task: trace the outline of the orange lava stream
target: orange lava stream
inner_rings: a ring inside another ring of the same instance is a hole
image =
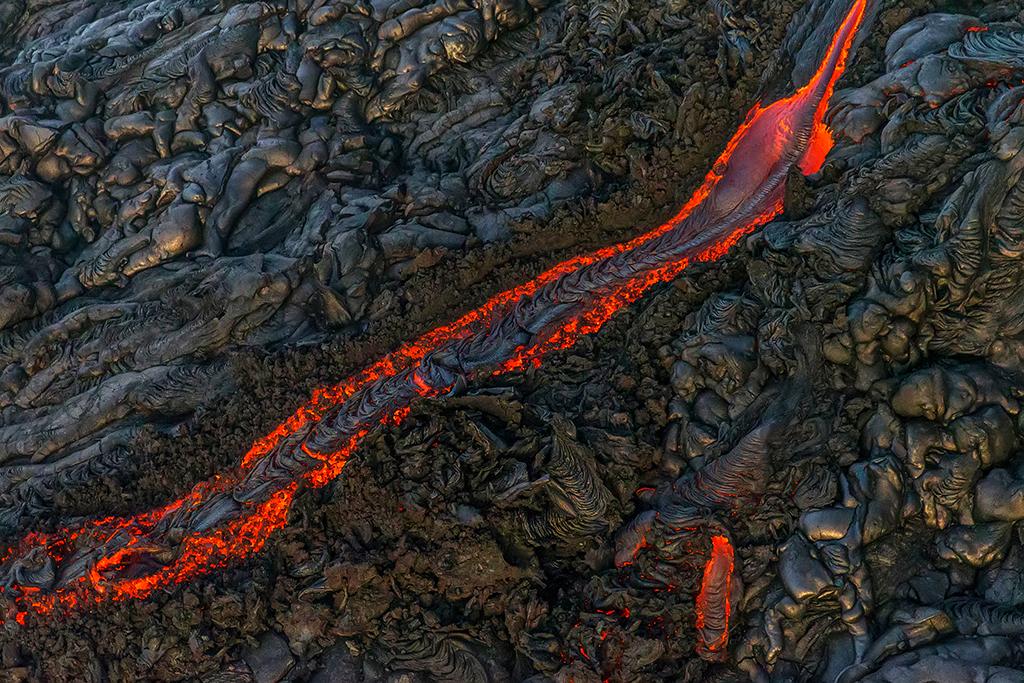
[[[822,122],[829,97],[842,71],[868,0],[856,0],[811,81],[791,96],[766,107],[755,105],[691,198],[671,220],[627,242],[568,259],[526,283],[495,296],[479,308],[408,343],[353,376],[333,386],[316,390],[309,401],[264,437],[256,440],[235,468],[196,485],[188,494],[159,508],[131,516],[99,519],[53,533],[30,533],[0,558],[0,566],[16,556],[26,564],[49,561],[72,563],[81,549],[116,546],[75,579],[47,593],[28,585],[14,585],[11,612],[18,623],[24,623],[29,612],[42,615],[90,604],[142,598],[261,551],[271,533],[283,527],[301,481],[292,481],[257,503],[247,503],[241,515],[214,529],[192,532],[175,544],[161,541],[154,527],[173,512],[196,510],[214,494],[230,492],[287,438],[311,427],[356,393],[380,380],[410,372],[416,394],[422,397],[443,393],[415,373],[419,363],[438,346],[485,331],[517,304],[550,283],[581,268],[642,247],[677,228],[711,197],[728,170],[741,177],[748,170],[741,157],[760,154],[763,168],[771,167],[765,160],[784,159],[796,125],[813,103],[813,119],[797,163],[805,173],[818,170],[832,144],[832,137]],[[572,346],[581,336],[597,332],[616,312],[634,302],[654,285],[677,278],[691,263],[717,260],[744,236],[782,212],[782,198],[774,195],[755,214],[713,243],[695,249],[690,255],[647,269],[585,303],[577,314],[552,326],[495,367],[494,375],[538,365],[543,354]],[[310,487],[321,487],[339,476],[361,440],[371,431],[367,428],[357,431],[332,453],[313,453],[302,443],[305,454],[321,464],[299,478]],[[758,147],[764,140],[744,140],[755,125],[767,122],[773,125],[770,148]],[[382,423],[398,424],[410,413],[408,404],[387,411]],[[167,557],[167,563],[148,573],[137,567],[139,558]],[[720,194],[730,198],[728,189]]]
[[[705,566],[701,588],[696,600],[696,626],[699,636],[698,651],[710,654],[712,658],[723,653],[728,644],[728,634],[731,607],[730,600],[732,575],[734,570],[734,552],[731,544],[725,536],[716,535],[712,537],[712,552]],[[709,641],[705,640],[709,635],[714,637]]]

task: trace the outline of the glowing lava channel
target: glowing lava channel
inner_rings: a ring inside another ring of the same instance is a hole
[[[256,441],[234,469],[197,485],[189,494],[162,507],[133,516],[100,519],[50,534],[30,533],[0,558],[0,582],[10,600],[8,614],[22,624],[30,613],[43,614],[129,598],[140,599],[260,551],[271,534],[284,526],[300,482],[319,488],[337,477],[363,437],[381,424],[401,422],[416,399],[456,391],[475,378],[537,366],[545,353],[573,345],[580,336],[596,332],[615,312],[637,300],[654,285],[677,278],[691,263],[719,259],[742,237],[781,212],[786,175],[795,166],[808,173],[818,170],[833,142],[822,121],[834,85],[844,69],[856,32],[863,19],[867,0],[855,0],[810,82],[791,96],[764,107],[756,104],[694,195],[670,221],[630,241],[562,262],[528,283],[498,295],[450,325],[441,327],[398,349],[356,375],[332,387],[316,391],[309,402],[265,437]]]

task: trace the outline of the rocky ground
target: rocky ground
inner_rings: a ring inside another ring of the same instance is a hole
[[[1021,29],[967,31],[1017,17],[1020,7],[885,2],[844,83],[832,121],[841,141],[819,178],[793,181],[786,213],[719,263],[696,268],[615,317],[600,333],[548,359],[541,368],[474,387],[463,396],[421,404],[403,425],[372,436],[333,486],[301,494],[288,525],[256,559],[155,598],[6,628],[0,662],[12,680],[661,680],[728,681],[773,664],[773,679],[829,680],[858,647],[859,609],[869,615],[867,665],[846,680],[1012,680],[1023,664],[1015,606],[1024,603],[1016,493],[1020,374],[1018,142]],[[229,464],[308,395],[397,344],[574,252],[629,236],[665,217],[688,193],[761,90],[784,89],[786,78],[760,66],[774,63],[797,3],[735,3],[733,23],[720,22],[704,3],[565,5],[559,75],[587,92],[565,135],[600,185],[550,207],[551,214],[517,221],[495,242],[448,249],[435,264],[376,281],[364,323],[301,345],[262,350],[223,344],[230,386],[222,400],[200,402],[191,420],[146,419],[116,467],[100,467],[32,503],[47,513],[13,515],[10,534],[83,516],[129,513],[169,499]],[[737,597],[727,662],[696,657],[694,601],[711,541],[706,534],[679,535],[665,490],[731,453],[756,426],[771,425],[759,487],[735,503],[712,501],[705,507],[736,547]],[[934,23],[902,54],[884,52],[891,34],[927,11],[956,11],[978,18]],[[753,66],[730,69],[724,26],[748,37]],[[620,556],[647,510],[660,511],[627,563]],[[608,38],[584,27],[615,20]],[[904,656],[886,646],[902,638],[912,647]],[[772,620],[785,622],[776,650]]]
[[[216,390],[224,398],[244,391],[226,359],[234,350],[352,339],[370,357],[466,306],[466,289],[477,302],[566,255],[632,235],[656,206],[667,214],[694,187],[758,94],[797,3],[739,11],[695,2],[659,7],[621,3],[498,4],[507,23],[479,35],[481,12],[453,5],[422,30],[398,38],[386,17],[401,10],[305,0],[274,14],[267,3],[150,3],[125,15],[120,2],[89,11],[90,3],[29,3],[13,25],[5,81],[12,111],[5,168],[10,180],[11,244],[4,246],[6,317],[2,337],[5,464],[37,466],[7,469],[1,512],[10,527],[50,506],[57,491],[130,466],[136,432],[148,425],[177,424]],[[301,70],[340,92],[324,102],[305,92],[238,102],[234,90],[279,79],[290,87]],[[149,76],[139,64],[185,59],[199,49],[197,34],[217,19],[224,28],[208,50],[190,58],[188,72]],[[48,24],[71,35],[88,20],[99,51],[81,37],[57,60],[39,27]],[[203,116],[155,125],[173,103],[194,98]],[[472,40],[472,46],[432,58],[439,30]],[[221,63],[247,49],[258,78]],[[612,216],[593,221],[599,201],[614,201]],[[213,69],[220,91],[206,96],[205,69]],[[291,19],[306,17],[290,50]],[[625,182],[638,187],[611,200]],[[404,70],[389,61],[417,59]]]

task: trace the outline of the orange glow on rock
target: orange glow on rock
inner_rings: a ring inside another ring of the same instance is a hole
[[[856,0],[813,78],[793,95],[765,107],[756,104],[694,194],[671,220],[629,241],[566,260],[528,282],[493,297],[481,307],[410,342],[342,382],[315,391],[309,401],[269,433],[253,442],[237,467],[196,485],[188,494],[161,507],[132,516],[98,519],[51,533],[29,533],[0,558],[0,570],[9,570],[12,563],[30,570],[47,562],[57,567],[62,583],[50,588],[18,584],[8,587],[9,617],[22,625],[30,613],[43,615],[111,601],[142,598],[260,552],[271,534],[284,526],[300,483],[320,488],[338,477],[364,437],[381,424],[399,424],[409,415],[412,400],[444,394],[451,386],[434,386],[425,372],[432,353],[456,342],[477,340],[536,301],[549,285],[561,284],[576,298],[552,304],[570,311],[532,329],[529,341],[493,361],[486,372],[467,372],[467,379],[537,367],[546,353],[571,347],[582,336],[597,332],[616,312],[636,301],[654,286],[678,277],[691,263],[713,261],[723,256],[743,237],[781,212],[784,180],[791,166],[819,169],[833,141],[823,123],[826,107],[864,14],[866,0]],[[308,434],[353,403],[368,409],[376,422],[359,424],[326,448],[309,447]],[[596,292],[577,293],[573,287],[595,267],[613,263],[617,279]],[[391,403],[374,403],[367,390],[384,386]],[[273,469],[282,449],[299,454],[302,458]],[[291,480],[260,479],[269,470],[279,475],[283,469]],[[712,555],[716,577],[727,550]],[[717,537],[727,545],[730,577],[732,550],[724,537]],[[230,515],[215,508],[220,504],[231,506]],[[208,524],[203,519],[228,520]]]

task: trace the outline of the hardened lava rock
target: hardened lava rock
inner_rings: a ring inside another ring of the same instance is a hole
[[[975,16],[928,15],[893,33],[886,48],[886,73],[872,83],[837,94],[830,121],[839,140],[815,214],[859,204],[864,220],[842,222],[845,230],[864,230],[864,244],[874,243],[844,298],[818,313],[808,297],[803,307],[820,322],[831,392],[858,410],[859,438],[848,438],[833,502],[803,510],[779,549],[776,588],[750,605],[750,627],[736,654],[755,681],[794,675],[803,680],[876,681],[1016,680],[1024,670],[1010,622],[1024,596],[1008,586],[1001,565],[1016,559],[1018,509],[1016,504],[1021,378],[1018,333],[1020,271],[1017,228],[1019,208],[1013,194],[1020,180],[1017,91],[1019,67],[1008,49],[1024,29],[1005,7]],[[799,232],[786,240],[771,226],[764,232],[761,258],[786,259],[772,252],[798,252]],[[808,259],[809,275],[795,280],[806,293],[825,271]],[[908,543],[926,543],[910,567],[900,555]],[[997,581],[1006,612],[991,603]],[[827,604],[839,618],[820,612]],[[834,251],[836,242],[813,251]]]
[[[197,484],[188,495],[133,517],[115,517],[45,536],[28,536],[4,557],[3,585],[11,591],[28,591],[16,601],[14,621],[24,623],[29,610],[38,615],[108,600],[143,599],[158,588],[181,583],[259,551],[271,533],[285,525],[300,482],[319,488],[336,479],[363,439],[383,424],[401,424],[419,398],[461,393],[467,385],[539,362],[546,352],[572,347],[580,337],[597,331],[616,312],[659,283],[669,281],[690,265],[718,259],[733,243],[783,211],[786,181],[795,167],[808,174],[820,168],[828,135],[822,124],[825,107],[845,67],[866,13],[866,0],[856,0],[833,31],[820,30],[816,38],[826,45],[813,78],[789,97],[754,108],[687,205],[665,224],[629,243],[568,262],[503,299],[495,299],[452,326],[443,327],[383,359],[360,374],[324,392],[245,454],[238,468]],[[760,493],[759,476],[766,470],[768,442],[778,425],[773,419],[739,441],[728,454],[704,467],[682,495],[696,504],[709,506]],[[596,499],[595,473],[581,472],[582,454],[572,458],[557,439],[553,472],[568,490],[570,513],[580,524],[552,519],[530,526],[530,536],[541,537],[543,525],[573,535],[599,530],[602,503]],[[717,536],[698,604],[698,628],[714,634],[706,649],[723,653],[727,635],[728,606],[721,612],[716,606],[731,584],[732,547],[724,536]],[[36,564],[43,546],[43,562],[56,579],[19,584],[23,570]],[[763,407],[770,394],[763,393],[756,402],[767,415],[776,413]]]
[[[740,243],[731,259],[692,272],[623,312],[599,334],[527,371],[417,406],[404,424],[374,436],[335,486],[300,499],[291,521],[251,566],[137,606],[118,606],[62,624],[32,624],[0,652],[5,671],[29,680],[199,680],[514,681],[996,682],[1024,680],[1024,416],[1024,234],[1024,63],[1024,8],[1013,2],[979,3],[873,7],[874,26],[826,116],[837,143],[819,175],[793,183],[784,215]],[[649,168],[636,151],[651,143],[685,145],[708,124],[701,82],[647,67],[697,33],[713,36],[709,72],[722,83],[740,82],[759,67],[772,13],[756,3],[630,2],[572,5],[241,3],[106,8],[77,3],[3,5],[0,20],[20,47],[2,82],[16,106],[2,129],[16,158],[3,184],[9,272],[4,374],[6,481],[42,500],[61,461],[120,464],[129,458],[139,424],[186,415],[204,398],[195,390],[226,376],[221,349],[315,338],[324,320],[344,325],[369,317],[386,286],[433,267],[442,253],[500,237],[524,217],[546,226],[552,207],[619,173]],[[839,0],[805,2],[766,71],[769,88],[805,81],[822,48],[812,32],[848,7]],[[19,566],[18,584],[49,585],[57,579],[44,562]],[[38,16],[79,36],[53,47],[27,17]],[[601,66],[592,81],[575,70],[592,58]],[[271,409],[275,396],[256,392],[250,400]],[[284,370],[273,382],[299,382],[298,371]]]
[[[238,391],[233,351],[276,349],[384,328],[400,339],[417,328],[406,320],[431,302],[434,289],[452,286],[449,265],[469,250],[533,234],[525,253],[607,238],[608,233],[581,228],[570,234],[546,228],[555,211],[614,180],[646,174],[654,156],[671,147],[698,168],[717,149],[705,133],[726,134],[732,122],[711,113],[729,110],[737,85],[751,93],[758,76],[750,61],[775,49],[774,37],[732,4],[502,0],[382,2],[336,0],[99,2],[18,0],[0,6],[0,471],[0,521],[11,527],[50,507],[56,492],[123,471],[140,427],[173,428],[214,397]],[[509,253],[478,260],[479,280]]]
[[[232,385],[219,356],[236,345],[265,347],[310,339],[367,318],[382,280],[404,276],[475,239],[465,211],[491,202],[468,187],[458,165],[444,174],[397,164],[414,134],[397,135],[372,121],[397,110],[429,77],[456,64],[468,63],[503,31],[521,27],[536,15],[526,3],[415,7],[330,3],[7,3],[2,86],[3,259],[6,263],[2,295],[4,428],[21,441],[3,449],[3,461],[31,464],[4,474],[25,484],[12,492],[7,514],[16,515],[21,505],[45,497],[56,475],[66,484],[117,464],[90,456],[99,442],[155,417],[165,421],[191,413],[208,387]],[[542,119],[533,126],[534,152],[558,158],[569,146],[544,137]],[[580,160],[566,160],[564,197],[589,185],[570,175]],[[144,401],[133,397],[133,386],[149,384]],[[74,430],[61,426],[61,414],[74,416]],[[476,175],[484,183],[497,168]],[[526,185],[519,200],[537,193]]]

